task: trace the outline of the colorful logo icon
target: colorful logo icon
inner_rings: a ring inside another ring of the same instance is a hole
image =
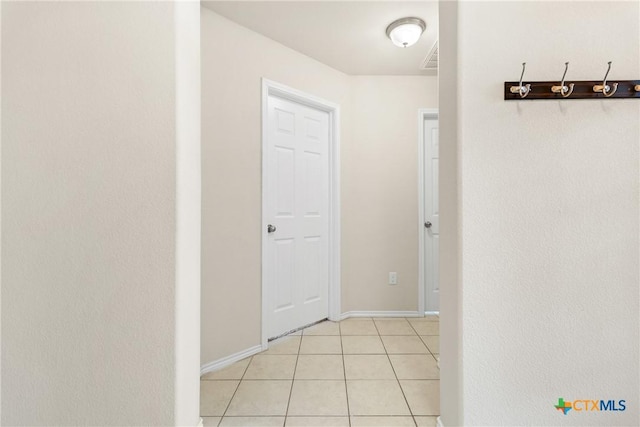
[[[554,405],[557,410],[563,411],[564,415],[568,415],[567,414],[572,408],[572,403],[570,402],[565,402],[563,398],[559,398],[558,401],[557,405]]]
[[[575,413],[598,411],[626,411],[626,400],[602,400],[582,399],[584,400],[577,399],[567,402],[563,398],[559,398],[557,404],[553,406],[558,410],[562,411],[564,415],[567,415],[569,411],[573,409]]]

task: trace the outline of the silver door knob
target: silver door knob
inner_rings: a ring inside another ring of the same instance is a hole
[[[426,228],[430,228],[432,227],[432,223],[428,221],[424,223],[424,225]]]
[[[268,233],[272,233],[276,231],[276,227],[270,224],[268,224],[267,229]]]

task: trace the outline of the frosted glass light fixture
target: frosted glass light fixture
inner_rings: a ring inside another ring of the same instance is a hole
[[[426,24],[421,18],[409,17],[396,20],[389,25],[386,30],[386,33],[389,38],[396,46],[406,48],[416,43],[426,28]]]

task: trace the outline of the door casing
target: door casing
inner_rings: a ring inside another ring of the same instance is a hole
[[[424,121],[428,119],[439,119],[439,109],[420,109],[418,112],[418,226],[419,248],[418,260],[419,270],[418,274],[419,286],[419,300],[418,309],[420,313],[425,313],[426,285],[425,277],[426,277],[424,257],[425,257],[425,243],[424,228],[425,216],[424,207],[425,197],[424,174]]]
[[[267,260],[267,244],[266,231],[268,223],[266,202],[267,198],[267,190],[266,186],[267,172],[266,154],[267,150],[267,120],[268,116],[267,103],[269,96],[275,96],[302,105],[326,112],[329,116],[329,232],[328,241],[329,251],[328,262],[329,266],[328,303],[329,320],[339,321],[341,317],[340,247],[340,106],[334,103],[264,78],[262,82],[262,212],[261,216],[262,262],[261,278],[262,284],[262,309],[261,342],[263,351],[268,348],[267,324],[268,320],[268,305],[270,294],[265,277],[265,268]]]

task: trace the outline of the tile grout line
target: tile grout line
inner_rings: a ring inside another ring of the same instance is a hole
[[[283,427],[285,426],[287,421],[289,408],[290,406],[295,379],[300,353],[301,348],[304,335],[304,330],[305,329],[301,330],[300,341],[298,348],[298,350],[296,356],[296,360],[293,373],[291,386],[289,396],[287,403],[287,406],[283,423]]]
[[[414,331],[422,343],[427,349],[429,353],[434,359],[435,361],[435,358],[431,350],[424,340],[422,338],[422,334],[421,336],[411,322],[408,322],[411,327]]]
[[[438,335],[420,335],[411,322],[409,322],[409,323],[420,339],[428,350],[431,355],[436,362],[438,362],[437,358],[430,348],[426,343],[422,337],[425,336],[437,336],[439,341],[439,317],[437,321],[438,322]],[[430,319],[429,322],[431,322]],[[436,321],[432,321],[435,322],[437,322]]]
[[[253,360],[253,356],[251,356],[248,363],[244,370],[231,398],[226,406],[222,416],[221,415],[220,420],[217,425],[220,426],[230,406],[230,405],[234,398],[243,380],[245,375],[248,370],[249,366]]]
[[[408,409],[411,417],[415,426],[417,426],[417,421],[416,423],[415,417],[407,399],[401,384],[397,376],[395,369],[391,360],[389,354],[382,338],[380,338],[383,344],[387,358],[392,369],[395,377],[404,399]],[[379,331],[377,325],[374,320],[374,324],[379,334]],[[409,323],[408,320],[407,323]]]
[[[349,402],[348,391],[346,371],[346,367],[344,351],[342,337],[341,322],[338,322],[338,325],[340,337],[341,354],[343,365],[343,372],[344,378],[345,392],[347,407],[347,415],[348,423],[349,427],[351,427],[351,419]]]
[[[435,355],[430,348],[426,343],[422,337],[424,336],[435,336],[434,335],[420,335],[411,322],[409,322],[411,326],[414,330],[424,345],[427,349],[434,360],[438,363],[438,361]],[[439,366],[438,367],[438,377],[437,381],[439,382],[440,381]],[[438,395],[440,392],[440,386],[438,383]],[[415,419],[415,414],[414,416],[414,421],[417,426],[417,422]],[[439,331],[438,334],[437,336],[439,341]],[[437,322],[439,323],[439,317]],[[437,411],[440,412],[440,410]]]
[[[419,335],[420,338],[423,343],[427,348],[429,352],[429,353],[437,362],[437,359],[431,349],[426,343],[422,337],[424,336]]]

